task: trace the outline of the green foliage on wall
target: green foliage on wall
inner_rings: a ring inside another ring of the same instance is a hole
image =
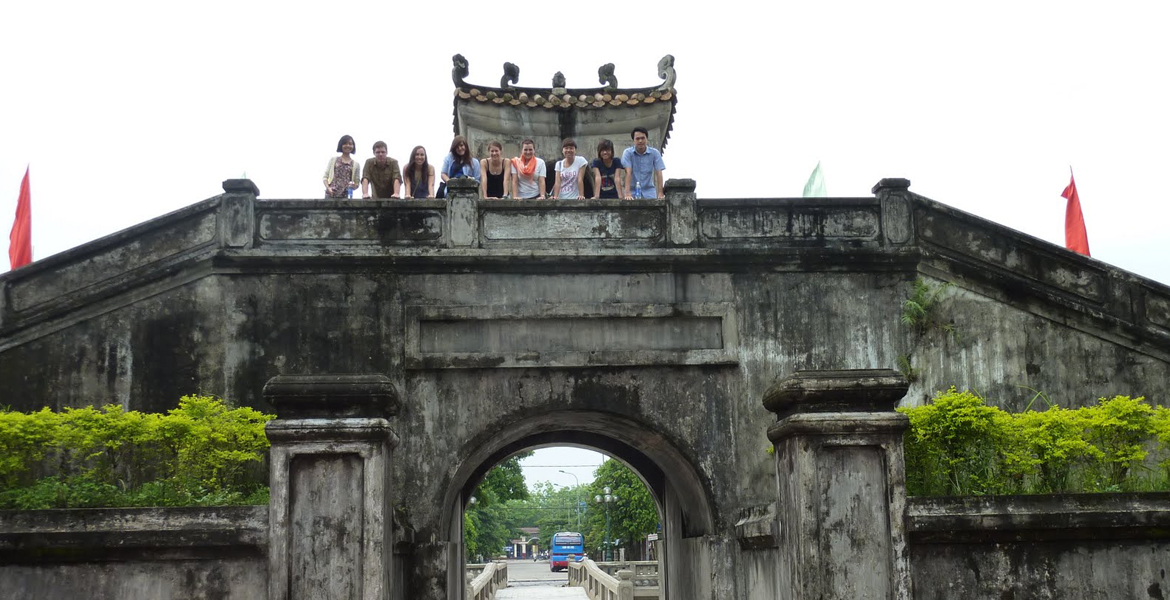
[[[1072,410],[1050,405],[1046,410],[1009,413],[986,404],[978,395],[952,388],[921,407],[898,409],[909,416],[910,427],[905,436],[906,487],[910,495],[967,495],[1170,490],[1170,410],[1125,396],[1099,399],[1096,405]]]
[[[69,408],[57,413],[46,408],[33,413],[0,410],[0,509],[74,508],[85,507],[259,504],[268,502],[267,477],[263,462],[269,445],[264,432],[265,423],[275,417],[247,408],[232,409],[214,397],[188,396],[181,399],[178,407],[165,414],[126,412],[119,406]]]
[[[937,335],[957,341],[960,335],[953,322],[945,320],[942,309],[942,304],[953,284],[946,282],[934,285],[921,278],[914,281],[910,295],[902,304],[901,322],[912,331],[908,353],[897,356],[896,361],[897,370],[912,384],[920,377],[920,369],[913,366],[914,352],[920,344]]]

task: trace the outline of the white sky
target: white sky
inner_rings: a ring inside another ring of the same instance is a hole
[[[530,489],[537,483],[547,481],[559,486],[570,487],[591,483],[595,478],[595,470],[608,458],[599,452],[575,447],[555,446],[536,449],[532,456],[521,460],[521,466],[525,476],[526,482]]]
[[[666,177],[696,178],[700,197],[799,196],[811,169],[821,160],[830,196],[863,196],[882,177],[907,177],[920,194],[1062,245],[1065,187],[1071,165],[1075,171],[1094,257],[1168,283],[1166,225],[1170,218],[1170,155],[1169,2],[1143,2],[780,2],[626,3],[614,7],[613,27],[594,27],[584,8],[576,22],[550,4],[545,12],[480,2],[208,2],[44,1],[2,3],[0,47],[0,230],[8,232],[26,163],[32,170],[34,256],[40,259],[219,193],[221,180],[246,174],[260,186],[262,198],[314,198],[321,195],[320,176],[342,133],[355,136],[362,161],[378,138],[401,160],[415,143],[427,146],[432,162],[440,161],[452,138],[451,55],[460,52],[470,60],[469,82],[498,86],[504,60],[520,65],[522,86],[547,86],[558,69],[571,87],[597,86],[597,66],[613,61],[622,87],[657,85],[656,62],[666,52],[676,56],[678,112],[666,154]]]

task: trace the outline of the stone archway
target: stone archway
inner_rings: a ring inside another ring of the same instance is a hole
[[[615,414],[593,411],[551,411],[517,421],[465,454],[448,485],[442,503],[450,508],[440,536],[448,542],[448,565],[452,566],[448,574],[448,599],[453,600],[460,598],[464,556],[462,533],[463,512],[467,499],[490,468],[517,452],[540,446],[567,445],[586,447],[604,452],[626,464],[642,478],[655,501],[663,525],[664,539],[661,559],[663,598],[671,597],[671,587],[678,587],[679,573],[693,558],[681,540],[712,534],[714,530],[714,517],[706,487],[692,464],[663,436],[643,424]]]

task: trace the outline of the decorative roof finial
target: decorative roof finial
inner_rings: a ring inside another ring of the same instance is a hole
[[[566,92],[566,82],[565,77],[562,72],[559,71],[554,74],[552,81],[552,86],[551,95],[564,95]]]
[[[457,54],[452,57],[453,62],[452,77],[454,83],[457,88],[463,87],[465,83],[464,79],[469,73],[468,61],[461,54]]]
[[[612,91],[619,87],[618,81],[614,73],[615,67],[613,63],[608,63],[603,65],[598,69],[599,83],[604,84],[607,91]]]
[[[666,91],[673,89],[676,81],[676,75],[674,67],[674,59],[673,55],[668,54],[661,59],[658,64],[658,76],[664,79],[664,83],[656,89]]]
[[[514,88],[511,84],[517,83],[519,76],[519,67],[513,63],[505,62],[503,66],[504,74],[500,81],[500,88],[509,90]]]

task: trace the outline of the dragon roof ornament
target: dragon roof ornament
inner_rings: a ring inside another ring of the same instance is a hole
[[[484,102],[507,103],[513,106],[526,105],[531,108],[564,108],[570,106],[581,108],[601,108],[605,106],[634,105],[673,100],[675,92],[676,73],[674,67],[674,57],[668,54],[659,61],[657,67],[658,76],[664,80],[659,86],[620,89],[613,62],[602,65],[598,70],[598,81],[602,87],[567,88],[564,74],[558,71],[553,77],[550,88],[516,87],[520,77],[520,67],[513,63],[505,61],[499,87],[470,84],[466,79],[469,74],[469,61],[459,53],[453,56],[452,75],[456,96],[466,100]]]

